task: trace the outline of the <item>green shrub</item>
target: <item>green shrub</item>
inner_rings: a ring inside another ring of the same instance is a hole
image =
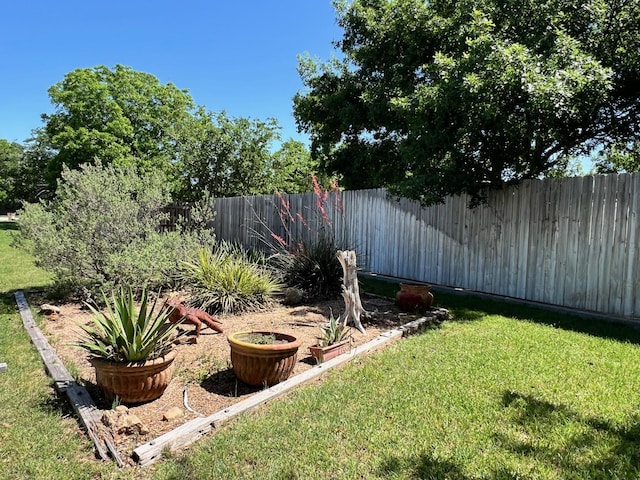
[[[80,170],[64,169],[57,191],[52,201],[25,205],[20,214],[19,225],[24,238],[32,241],[21,243],[36,257],[38,265],[53,273],[56,288],[63,293],[98,296],[100,289],[111,290],[133,284],[155,288],[171,282],[171,273],[177,271],[179,262],[188,252],[197,249],[202,236],[195,232],[160,232],[160,227],[166,215],[161,211],[171,200],[167,183],[161,174],[138,175],[133,167],[104,166],[98,164],[82,166]]]
[[[283,282],[288,286],[303,289],[309,299],[324,298],[331,298],[337,296],[341,290],[343,271],[337,257],[338,248],[332,238],[322,233],[315,242],[301,241],[293,252],[281,251],[274,255],[272,262],[281,273]]]
[[[191,296],[190,304],[213,313],[233,313],[258,309],[270,300],[273,295],[280,291],[280,286],[271,271],[241,248],[228,243],[223,242],[212,248],[202,247],[198,249],[197,260],[182,262],[180,278]]]

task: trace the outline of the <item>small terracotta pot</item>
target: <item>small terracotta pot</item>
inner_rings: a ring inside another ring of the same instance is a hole
[[[95,370],[96,378],[96,383],[109,400],[113,400],[117,395],[122,403],[141,403],[157,399],[162,395],[170,382],[173,374],[173,362],[177,355],[177,351],[173,350],[163,357],[144,362],[116,362],[93,356],[89,360]]]
[[[350,340],[346,340],[330,345],[322,347],[318,345],[314,345],[309,347],[309,351],[318,364],[329,360],[349,351],[350,347]]]
[[[255,386],[267,385],[271,386],[287,379],[293,370],[297,360],[297,353],[302,341],[293,335],[275,332],[253,332],[246,331],[229,334],[228,339],[231,350],[231,357],[232,367],[237,377],[245,383]],[[258,344],[247,342],[247,337],[254,334],[274,335],[277,343],[271,344]]]
[[[401,310],[408,311],[417,311],[415,310],[426,311],[433,305],[434,296],[430,291],[431,285],[426,285],[410,284],[400,283],[400,291],[397,292],[396,297],[396,304]]]

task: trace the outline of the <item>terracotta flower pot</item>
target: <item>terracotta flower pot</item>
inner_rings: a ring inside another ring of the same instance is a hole
[[[331,345],[325,346],[314,345],[309,347],[309,351],[318,364],[329,360],[349,351],[350,347],[350,340],[345,340]]]
[[[96,357],[88,359],[96,371],[96,384],[105,394],[109,400],[113,400],[117,395],[122,403],[141,403],[157,399],[162,395],[170,382],[173,374],[173,362],[178,352],[174,350],[163,357],[145,362],[115,362]]]
[[[430,291],[431,285],[426,285],[410,284],[400,283],[400,291],[397,292],[396,297],[396,304],[401,310],[408,311],[415,311],[417,310],[424,311],[429,309],[433,303],[434,297]]]
[[[227,337],[231,348],[231,361],[234,372],[240,380],[250,385],[257,386],[267,385],[271,386],[287,379],[290,375],[297,361],[297,352],[302,342],[296,336],[275,332],[250,332],[246,331],[233,333]],[[249,340],[251,336],[256,335],[275,335],[275,343],[269,344],[263,344],[251,343]]]

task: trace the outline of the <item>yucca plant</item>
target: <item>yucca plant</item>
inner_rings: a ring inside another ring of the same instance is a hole
[[[281,287],[272,274],[265,266],[251,258],[242,248],[225,242],[221,242],[213,248],[203,247],[198,250],[197,260],[182,262],[181,275],[181,281],[190,292],[190,304],[213,313],[235,313],[259,308],[270,300],[272,296],[280,291]]]
[[[158,297],[150,304],[146,289],[142,290],[139,310],[136,306],[133,290],[121,288],[118,292],[112,292],[110,300],[104,292],[102,294],[105,305],[105,311],[101,311],[96,304],[86,304],[93,314],[91,325],[79,324],[83,334],[82,340],[76,343],[77,347],[84,349],[94,356],[117,362],[134,362],[152,360],[163,356],[173,349],[174,333],[179,323],[168,323],[169,316],[173,308],[165,303],[157,309]]]

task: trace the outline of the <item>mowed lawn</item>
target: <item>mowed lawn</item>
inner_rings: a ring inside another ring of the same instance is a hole
[[[9,363],[8,371],[0,376],[0,478],[147,478],[170,479],[246,478],[401,479],[640,479],[640,398],[638,352],[640,336],[635,329],[511,304],[436,293],[436,303],[450,309],[454,317],[439,329],[427,331],[329,374],[325,381],[307,386],[211,434],[182,452],[171,454],[151,468],[120,468],[94,460],[92,446],[82,433],[64,400],[57,399],[15,310],[11,292],[17,288],[40,288],[49,278],[34,268],[30,258],[8,247],[8,230],[0,228],[0,266],[3,277],[0,290],[0,361]],[[19,255],[20,273],[6,267],[7,259]],[[364,289],[377,291],[386,287],[365,282]]]
[[[418,335],[332,374],[327,382],[305,388],[293,395],[243,419],[159,466],[157,478],[316,478],[455,479],[621,479],[640,478],[640,398],[638,350],[639,334],[634,329],[501,302],[437,294],[438,303],[451,309],[455,317],[441,328]]]

